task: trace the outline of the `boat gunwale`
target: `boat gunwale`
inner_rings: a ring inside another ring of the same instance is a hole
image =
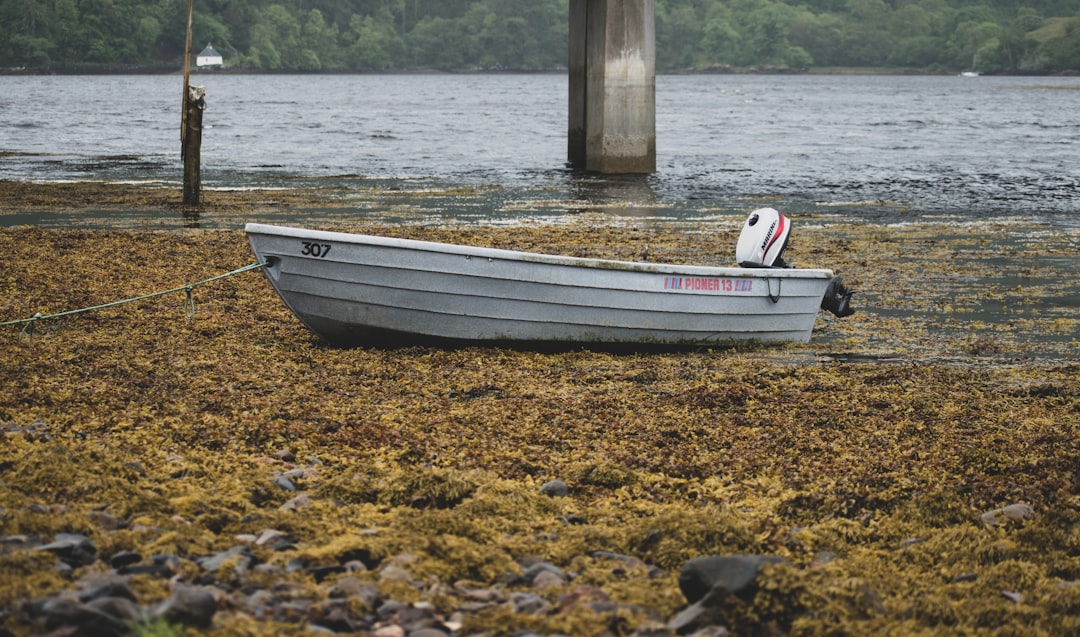
[[[495,259],[560,266],[653,274],[726,277],[831,279],[834,271],[827,269],[803,268],[747,268],[735,266],[701,266],[697,265],[627,261],[545,254],[532,252],[381,236],[377,235],[308,229],[250,222],[245,225],[245,234],[304,240],[332,241],[359,246],[368,245],[387,248],[438,253],[476,258]],[[296,254],[299,259],[307,258]]]

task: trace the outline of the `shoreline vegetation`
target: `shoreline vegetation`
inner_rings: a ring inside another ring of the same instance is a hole
[[[1077,232],[1004,223],[966,227],[934,222],[850,228],[813,215],[799,219],[790,260],[837,269],[858,292],[854,317],[820,323],[811,344],[618,354],[587,349],[551,352],[485,347],[329,348],[315,339],[287,310],[257,271],[194,290],[195,313],[186,319],[184,295],[143,301],[37,325],[31,345],[15,325],[0,329],[0,634],[297,635],[324,632],[375,635],[785,635],[1076,634],[1080,629],[1080,388],[1075,307],[1060,299],[1076,295]],[[143,220],[98,230],[0,226],[0,322],[132,297],[229,272],[253,260],[241,231],[158,225]],[[331,188],[204,193],[201,219],[248,220],[289,209],[319,215],[320,227],[622,259],[647,242],[656,261],[727,262],[741,219],[663,224],[601,207],[570,215],[561,223],[375,225],[353,216],[346,193]],[[0,181],[0,217],[22,213],[151,211],[174,219],[184,214],[179,190],[110,183],[42,184]]]
[[[768,0],[742,4],[713,0],[663,0],[641,5],[655,28],[655,67],[661,71],[685,69],[805,69],[817,67],[914,68],[930,71],[997,73],[1080,70],[1080,0],[1028,0],[1022,5],[1004,0],[942,0],[937,2],[897,3],[863,0]],[[271,0],[234,0],[230,3],[199,5],[190,26],[195,50],[227,67],[280,71],[425,69],[523,71],[554,69],[566,66],[571,16],[563,0],[464,0],[448,3],[406,3],[400,0],[278,2]],[[104,4],[62,2],[58,4],[0,0],[0,21],[12,35],[0,44],[0,67],[22,67],[84,63],[109,64],[184,64],[186,15],[180,5],[117,0]]]

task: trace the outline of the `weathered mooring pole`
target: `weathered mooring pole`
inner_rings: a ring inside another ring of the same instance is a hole
[[[183,193],[183,204],[189,206],[196,206],[200,205],[201,179],[201,146],[203,111],[205,107],[205,88],[198,86],[188,86],[188,95],[185,106],[185,130],[182,141],[182,148],[184,168]]]
[[[609,173],[653,173],[656,168],[655,133],[655,0],[570,0],[569,31],[569,106],[568,161],[573,167],[590,172]]]
[[[194,0],[188,0],[188,9],[185,47],[181,134],[181,151],[184,165],[183,188],[183,205],[188,206],[199,206],[201,187],[201,148],[202,114],[205,104],[205,90],[201,87],[191,87],[189,83],[192,33],[192,21]]]

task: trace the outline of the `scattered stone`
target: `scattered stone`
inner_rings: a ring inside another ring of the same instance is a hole
[[[556,576],[560,581],[566,581],[562,570],[553,564],[546,561],[540,560],[532,563],[528,565],[523,573],[522,578],[526,583],[534,584],[537,577],[545,573]]]
[[[114,597],[110,596],[95,599],[86,603],[87,607],[93,610],[99,611],[128,625],[146,621],[145,613],[141,607],[137,605],[135,601],[126,597]]]
[[[324,581],[327,577],[345,572],[344,566],[337,564],[331,565],[319,565],[306,568],[306,572],[312,575],[317,583]]]
[[[396,622],[397,615],[405,608],[405,604],[396,600],[387,600],[376,608],[375,613],[379,621],[384,621],[393,620]]]
[[[276,452],[273,455],[274,458],[281,461],[290,463],[295,461],[295,456],[292,451],[283,449]]]
[[[182,564],[180,557],[168,554],[159,554],[151,557],[150,563],[146,564],[134,564],[116,569],[119,574],[128,575],[146,574],[161,577],[171,577],[180,571]]]
[[[100,528],[106,531],[114,531],[128,526],[126,521],[105,511],[91,511],[88,515],[89,520]]]
[[[314,629],[322,629],[332,633],[350,633],[359,632],[363,627],[362,622],[358,621],[350,615],[347,608],[344,604],[344,600],[336,599],[331,599],[312,607],[312,612],[315,617],[311,619],[310,627]]]
[[[643,567],[647,567],[646,563],[638,558],[632,556],[606,551],[593,551],[592,556],[597,558],[615,560],[621,562],[630,568]]]
[[[405,637],[406,634],[404,628],[395,624],[390,624],[388,625],[378,626],[373,629],[371,633],[372,637]]]
[[[716,588],[725,595],[734,595],[745,596],[753,591],[753,584],[761,567],[767,564],[784,562],[782,558],[765,555],[714,555],[695,558],[687,562],[681,569],[678,580],[680,588],[688,601],[692,603],[702,599]]]
[[[521,592],[514,592],[509,595],[508,603],[515,613],[530,614],[539,614],[545,612],[549,606],[547,601],[542,597],[533,593]]]
[[[720,612],[728,598],[729,594],[723,585],[716,585],[669,621],[667,628],[681,635],[720,625],[721,619]],[[680,585],[682,580],[680,575]]]
[[[580,585],[575,587],[567,593],[560,596],[558,600],[558,606],[561,611],[572,609],[585,604],[593,606],[610,603],[610,597],[602,590],[593,586],[587,585]]]
[[[835,554],[829,551],[821,551],[814,555],[814,556],[806,567],[812,569],[821,568],[835,561],[837,558]]]
[[[953,582],[970,582],[975,581],[978,577],[976,573],[972,572],[964,572],[953,577]]]
[[[282,504],[279,508],[279,510],[285,512],[294,511],[308,507],[311,503],[310,496],[306,493],[301,493]]]
[[[396,622],[404,628],[411,637],[417,630],[433,628],[441,630],[442,625],[436,615],[434,608],[424,602],[416,602],[410,606],[406,606],[397,613],[396,618]]]
[[[137,460],[132,461],[124,462],[123,466],[133,471],[140,477],[144,478],[148,476],[148,473],[142,463]]]
[[[1002,596],[1011,601],[1018,604],[1023,602],[1023,596],[1021,593],[1010,591],[1002,591]]]
[[[246,571],[252,562],[253,558],[247,546],[241,545],[236,545],[224,552],[220,552],[212,556],[197,559],[196,562],[203,570],[213,573],[217,571],[224,565],[231,560],[234,562],[234,569],[238,574]]]
[[[277,477],[273,480],[273,484],[283,490],[290,492],[295,492],[297,489],[295,485],[292,480],[287,477],[283,475]]]
[[[142,556],[138,553],[127,550],[121,550],[114,554],[109,559],[109,564],[114,569],[120,569],[138,563],[142,561]]]
[[[156,606],[150,613],[152,619],[163,619],[167,622],[200,628],[208,628],[216,611],[216,601],[212,593],[204,589],[185,585],[178,585],[171,597]]]
[[[126,634],[127,628],[121,620],[99,609],[67,598],[59,597],[49,601],[44,605],[45,626],[48,631],[55,631],[67,627],[72,627],[78,629],[78,634],[94,635],[103,637],[118,636]],[[55,634],[64,634],[57,631]]]
[[[264,546],[272,550],[279,551],[288,550],[294,547],[292,541],[281,531],[274,529],[268,529],[261,532],[255,541],[256,546]]]
[[[568,486],[562,479],[556,479],[545,483],[541,486],[540,491],[543,494],[552,497],[566,497],[569,492]]]
[[[533,578],[532,583],[533,586],[539,588],[554,588],[563,586],[566,583],[562,576],[551,571],[542,571]]]
[[[36,550],[53,553],[63,562],[73,567],[86,566],[96,561],[96,547],[86,535],[67,533],[59,533],[51,543],[37,547]]]
[[[78,601],[85,603],[102,598],[123,598],[133,602],[137,601],[136,595],[131,588],[126,577],[110,575],[85,578],[81,583],[84,587],[78,594]]]
[[[980,520],[987,526],[991,527],[1003,522],[1008,521],[1021,522],[1031,517],[1034,512],[1032,507],[1025,503],[1014,503],[1001,508],[985,512],[980,516]]]
[[[380,581],[392,581],[409,583],[412,579],[411,574],[405,569],[395,564],[388,564],[379,569],[379,577]]]

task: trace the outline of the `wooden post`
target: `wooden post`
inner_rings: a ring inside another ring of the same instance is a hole
[[[190,71],[190,60],[193,10],[194,0],[189,0],[188,5],[184,59],[184,70],[182,96],[181,142],[183,147],[186,131],[186,123],[188,94]]]
[[[188,206],[200,206],[201,177],[200,173],[201,159],[201,140],[203,111],[205,107],[205,88],[197,86],[189,86],[189,93],[185,108],[185,123],[182,146],[184,169],[183,192],[183,205]]]
[[[188,5],[184,60],[184,70],[182,104],[181,139],[181,152],[184,164],[183,205],[198,207],[201,187],[200,168],[202,113],[205,103],[203,99],[204,91],[199,88],[201,92],[194,109],[191,104],[190,69],[193,9],[194,0],[188,0]],[[196,135],[188,135],[193,126],[191,115],[193,111],[197,112],[197,124],[193,127],[198,131]],[[192,146],[192,137],[197,137],[198,141]]]

